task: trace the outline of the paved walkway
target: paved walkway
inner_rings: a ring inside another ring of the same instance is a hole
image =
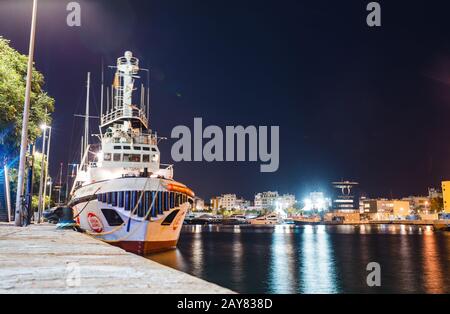
[[[8,224],[0,223],[0,293],[149,293],[192,294],[215,293],[234,293],[229,290],[133,254],[128,253],[122,250],[77,232],[56,230],[55,225],[34,225],[24,228],[18,228]]]

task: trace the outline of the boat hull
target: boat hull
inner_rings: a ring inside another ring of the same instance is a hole
[[[178,242],[178,238],[177,240],[155,241],[123,241],[115,243],[111,243],[111,244],[124,250],[138,255],[146,255],[176,248]]]
[[[161,189],[161,183],[157,187],[153,184],[146,184],[145,179],[129,178],[97,183],[85,188],[76,191],[74,199],[82,199],[87,197],[91,200],[76,203],[72,206],[76,220],[80,227],[93,237],[123,249],[129,252],[141,255],[171,249],[177,245],[184,219],[191,205],[185,197],[184,201],[175,203],[169,194],[161,194],[167,199],[167,203],[175,206],[168,206],[160,210],[152,207],[159,201],[151,202],[139,197],[141,192],[135,192],[134,203],[127,209],[118,206],[117,198],[115,193],[120,193],[120,187],[124,187],[128,190],[139,191],[153,193],[157,190],[166,193],[171,192]],[[108,194],[104,197],[95,193],[100,187],[100,194]],[[157,215],[151,215],[152,208],[156,211]],[[96,194],[96,197],[88,197]]]

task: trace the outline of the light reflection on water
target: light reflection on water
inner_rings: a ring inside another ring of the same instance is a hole
[[[229,288],[242,293],[426,293],[450,293],[450,288],[450,237],[448,233],[435,233],[430,226],[383,225],[339,226],[291,226],[287,225],[271,226],[211,226],[184,226],[179,243],[178,249],[149,256],[153,260]],[[366,265],[370,262],[377,262],[381,264],[382,280],[382,287],[370,288],[366,285]]]

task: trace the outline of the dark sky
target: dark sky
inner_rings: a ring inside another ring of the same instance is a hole
[[[279,125],[281,134],[280,167],[278,173],[259,173],[259,163],[225,163],[185,162],[175,164],[175,178],[193,188],[199,196],[208,198],[214,194],[232,192],[252,199],[254,192],[269,190],[294,193],[301,198],[310,190],[327,189],[330,181],[342,179],[357,180],[369,196],[403,196],[426,193],[427,186],[439,186],[441,179],[450,178],[450,69],[450,1],[382,1],[382,27],[374,30],[366,25],[366,6],[369,0],[323,1],[282,0],[274,1],[232,0],[82,1],[82,28],[69,28],[66,24],[66,0],[39,0],[36,64],[47,80],[46,90],[56,99],[51,173],[55,176],[60,162],[77,161],[83,121],[73,119],[73,114],[82,113],[84,105],[86,72],[92,71],[94,85],[92,103],[99,107],[101,58],[110,66],[126,50],[132,50],[144,66],[152,69],[151,89],[152,93],[151,125],[160,135],[168,136],[175,125],[192,125],[194,117],[202,117],[205,125]],[[12,45],[22,53],[27,53],[32,0],[0,0],[0,35],[12,40]],[[170,149],[173,141],[168,140],[160,146],[163,161],[171,164]]]

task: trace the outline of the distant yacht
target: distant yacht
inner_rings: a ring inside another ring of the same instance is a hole
[[[283,222],[283,220],[281,216],[277,213],[271,213],[264,216],[258,217],[250,220],[250,223],[253,225],[271,225],[282,224]]]
[[[107,92],[108,103],[105,110],[103,110],[103,81],[102,85],[102,106],[100,118],[99,134],[100,144],[88,144],[88,118],[86,118],[85,135],[82,141],[81,160],[72,190],[69,205],[73,208],[76,219],[82,228],[95,237],[134,253],[143,254],[176,247],[186,213],[192,208],[194,192],[185,185],[173,179],[173,166],[161,164],[157,135],[150,130],[147,118],[149,107],[148,102],[149,94],[141,83],[140,88],[135,88],[135,80],[139,79],[139,60],[128,51],[123,57],[118,58],[111,94]],[[133,93],[140,89],[140,104],[136,104],[137,97],[133,97]],[[89,97],[88,95],[85,117],[89,117]],[[108,102],[111,95],[111,106]]]
[[[222,223],[225,225],[236,225],[249,224],[245,215],[234,214],[230,216],[229,217],[225,219],[224,218]]]

